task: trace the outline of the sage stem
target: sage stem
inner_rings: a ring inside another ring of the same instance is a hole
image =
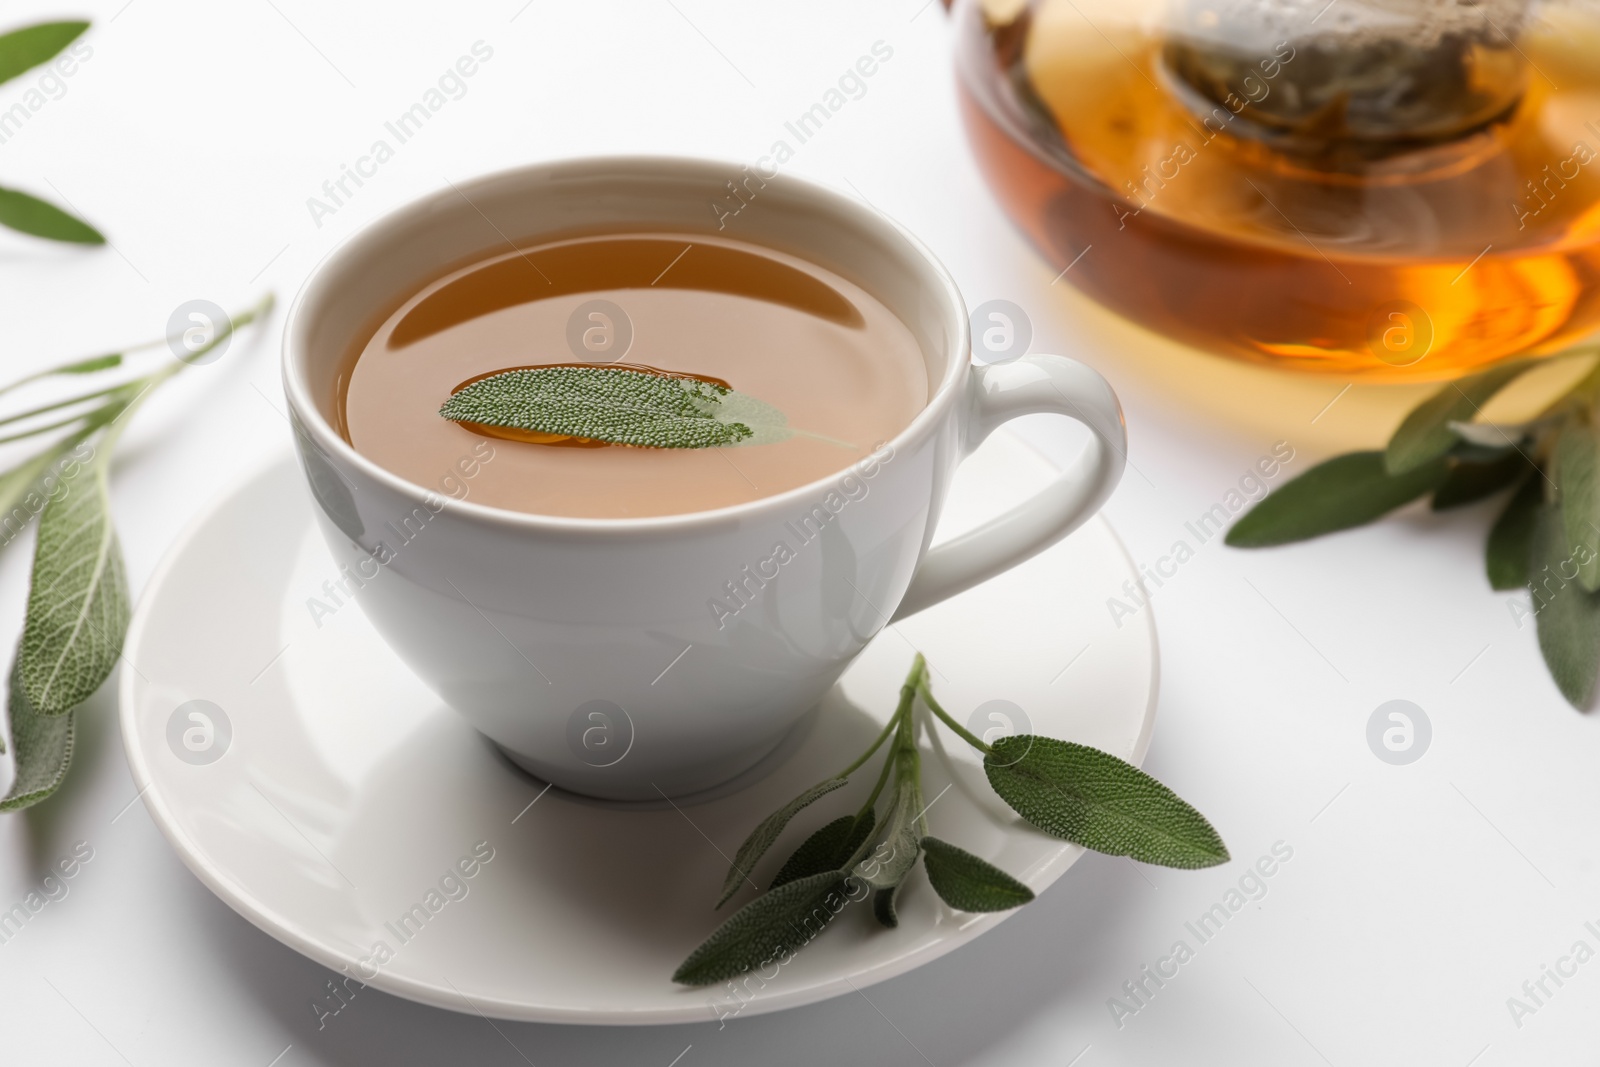
[[[933,696],[925,676],[919,688],[919,693],[930,710],[967,743],[985,754],[992,753],[991,747],[955,721],[940,705]]]

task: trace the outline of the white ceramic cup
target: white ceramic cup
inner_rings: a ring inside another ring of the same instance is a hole
[[[984,367],[970,361],[967,313],[954,281],[915,237],[859,202],[791,177],[747,178],[736,165],[684,159],[625,157],[538,164],[455,185],[397,210],[355,235],[321,263],[293,303],[284,333],[284,383],[296,437],[324,534],[354,597],[383,637],[430,687],[526,771],[568,790],[621,801],[693,794],[732,779],[772,751],[884,624],[928,607],[1028,558],[1076,528],[1105,502],[1124,469],[1125,433],[1116,395],[1099,374],[1075,360],[1042,354]],[[931,400],[909,426],[865,460],[820,481],[745,504],[698,513],[626,520],[549,517],[482,506],[400,478],[356,452],[336,429],[339,379],[351,354],[398,303],[462,261],[586,230],[716,233],[802,257],[848,278],[884,302],[912,330],[926,362]],[[955,468],[997,425],[1036,411],[1062,414],[1086,424],[1094,437],[1073,468],[1011,512],[931,551],[929,545]],[[748,202],[733,219],[725,206],[734,179]]]

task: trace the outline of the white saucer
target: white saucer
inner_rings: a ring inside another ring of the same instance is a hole
[[[672,971],[751,891],[712,911],[731,853],[760,817],[860,753],[892,709],[915,648],[928,656],[942,703],[960,720],[997,698],[1021,707],[1036,732],[1094,745],[1137,763],[1144,758],[1155,714],[1156,638],[1148,612],[1115,626],[1105,604],[1135,572],[1113,531],[1099,518],[1035,560],[879,634],[819,708],[743,787],[652,809],[585,801],[532,781],[419,683],[374,632],[353,602],[314,622],[306,602],[337,576],[314,525],[300,468],[287,456],[218,503],[177,540],[146,590],[129,631],[120,688],[121,721],[132,775],[156,823],[200,881],[252,923],[308,957],[401,997],[455,1010],[524,1021],[652,1025],[772,1011],[813,1002],[907,972],[977,937],[1006,917],[951,912],[917,871],[901,896],[899,929],[880,929],[866,907],[852,907],[776,976],[740,991],[675,987]],[[989,789],[973,752],[940,728],[923,765],[932,832],[1003,867],[1042,892],[1083,852],[1024,825]],[[961,469],[940,534],[949,537],[1025,496],[1054,472],[1031,448],[1001,431]],[[756,872],[762,885],[810,830],[858,806],[871,784],[871,771],[801,814]],[[398,932],[399,918],[417,905],[425,918]],[[440,880],[465,858],[472,876]],[[381,941],[392,957],[380,965],[373,948]]]

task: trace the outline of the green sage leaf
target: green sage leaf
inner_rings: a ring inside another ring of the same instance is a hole
[[[1450,383],[1410,412],[1390,440],[1384,454],[1384,466],[1388,473],[1398,476],[1424,467],[1448,453],[1460,438],[1450,427],[1451,422],[1470,422],[1479,414],[1481,407],[1510,382],[1535,365],[1533,361],[1516,361],[1497,365],[1477,374]]]
[[[719,908],[728,901],[749,878],[754,866],[777,839],[795,814],[821,797],[847,784],[846,778],[833,778],[811,787],[765,818],[751,833],[740,846],[725,878],[721,896],[715,907]]]
[[[104,236],[88,223],[46,201],[17,190],[0,188],[0,225],[25,234],[62,242],[99,245],[106,243]]]
[[[97,690],[116,665],[130,614],[129,594],[120,549],[109,511],[107,472],[110,449],[103,446],[94,459],[57,483],[55,494],[42,511],[18,666],[30,704],[42,715],[60,715],[69,711]]]
[[[1440,486],[1447,474],[1446,460],[1441,457],[1399,476],[1387,473],[1382,454],[1373,450],[1340,455],[1317,465],[1270,494],[1235,523],[1224,541],[1232,547],[1266,547],[1304,540],[1329,533],[1364,525]]]
[[[1179,868],[1201,868],[1226,862],[1230,855],[1220,837],[1203,816],[1164,785],[1127,762],[1091,747],[1041,736],[1015,735],[998,739],[984,760],[986,773],[995,792],[1029,822],[1048,833],[1109,855],[1126,855],[1139,861]]]
[[[23,531],[42,506],[29,506],[28,493],[44,490],[43,482],[52,465],[81,443],[80,436],[73,435],[54,444],[0,475],[0,548],[4,547]],[[70,461],[63,465],[62,474],[68,474],[75,470],[75,465]]]
[[[1008,910],[1034,900],[1034,894],[1026,885],[986,861],[942,840],[929,836],[923,839],[924,868],[935,891],[946,904],[955,909],[970,912],[990,912]]]
[[[788,859],[775,877],[770,889],[800,878],[842,868],[863,842],[867,840],[875,825],[875,810],[869,809],[859,822],[854,815],[843,816],[827,824],[811,835]]]
[[[893,798],[884,821],[884,836],[875,849],[855,866],[853,873],[875,890],[892,889],[900,883],[915,865],[920,851],[919,817],[923,810],[917,772],[903,773],[897,770]],[[906,760],[907,765],[914,766],[914,761]]]
[[[1500,592],[1528,585],[1533,537],[1538,515],[1543,498],[1543,477],[1535,473],[1512,498],[1491,529],[1486,546],[1486,569],[1491,588]]]
[[[1445,478],[1433,495],[1430,507],[1436,512],[1456,508],[1478,501],[1515,484],[1533,470],[1532,466],[1522,454],[1513,451],[1484,463],[1456,462],[1452,464]]]
[[[123,363],[122,354],[108,354],[71,362],[27,375],[0,387],[0,394],[4,394],[41,380],[58,376],[72,376],[89,374],[118,367]]]
[[[1579,545],[1587,550],[1578,569],[1578,581],[1585,590],[1592,592],[1600,587],[1600,435],[1593,426],[1576,418],[1567,421],[1560,433],[1555,448],[1554,475],[1559,491],[1567,548],[1574,551]]]
[[[781,410],[716,383],[619,365],[574,366],[558,365],[512,369],[474,381],[455,392],[440,409],[441,416],[470,426],[503,428],[526,433],[644,447],[694,449],[775,442],[792,435]]]
[[[53,375],[83,375],[120,367],[124,357],[119,353],[111,353],[76,361],[54,368],[46,373]]]
[[[61,21],[32,25],[0,35],[0,82],[5,82],[53,58],[90,27],[87,21]]]
[[[0,800],[0,812],[22,809],[38,803],[54,793],[66,776],[73,756],[75,739],[74,714],[40,715],[29,701],[15,664],[10,679],[8,708],[11,734],[15,747],[16,778],[8,794]]]
[[[875,919],[884,927],[892,929],[898,927],[898,896],[904,883],[902,882],[890,888],[876,890],[873,894],[873,910]]]
[[[798,879],[755,898],[727,919],[712,935],[688,956],[673,975],[673,982],[695,986],[720,982],[767,963],[786,960],[821,932],[848,900],[843,872],[833,871]]]
[[[1586,592],[1574,578],[1573,569],[1583,559],[1584,546],[1569,546],[1559,504],[1540,507],[1533,539],[1529,586],[1533,600],[1539,645],[1547,666],[1561,693],[1575,709],[1584,710],[1589,704],[1600,667],[1600,593]]]

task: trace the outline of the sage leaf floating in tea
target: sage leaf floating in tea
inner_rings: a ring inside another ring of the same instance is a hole
[[[440,408],[439,415],[472,428],[501,428],[549,437],[664,449],[695,449],[778,442],[794,434],[780,410],[716,381],[632,366],[562,364],[510,369],[475,379],[458,388]]]

